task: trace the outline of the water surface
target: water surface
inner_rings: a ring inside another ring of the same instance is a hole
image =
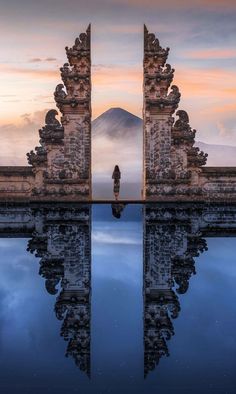
[[[119,219],[113,216],[110,205],[95,205],[78,218],[79,213],[63,213],[65,220],[49,213],[37,213],[37,224],[32,231],[9,231],[9,225],[0,240],[0,387],[3,394],[36,393],[145,393],[235,393],[236,383],[235,371],[236,365],[236,290],[235,239],[232,232],[218,231],[192,232],[196,227],[196,215],[176,224],[171,218],[163,221],[150,219],[150,212],[140,205],[129,205],[124,208]],[[190,221],[195,223],[191,228]],[[45,224],[39,225],[40,220]]]

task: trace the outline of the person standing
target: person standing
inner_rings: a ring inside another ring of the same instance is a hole
[[[112,176],[113,181],[114,179],[113,186],[113,192],[116,200],[117,200],[119,195],[120,189],[120,185],[121,173],[118,165],[115,165],[114,170]]]

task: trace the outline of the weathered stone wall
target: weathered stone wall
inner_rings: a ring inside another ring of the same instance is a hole
[[[236,201],[236,167],[203,167],[201,172],[199,175],[199,185],[202,190],[205,200],[210,201],[222,201],[220,200],[229,201]]]
[[[17,199],[29,200],[33,190],[35,182],[35,177],[31,167],[3,167],[3,165],[0,169],[0,200],[4,200],[9,201]]]

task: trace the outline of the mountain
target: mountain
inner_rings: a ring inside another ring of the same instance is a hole
[[[97,137],[102,136],[106,136],[112,139],[127,138],[135,136],[140,137],[142,129],[142,120],[138,117],[125,110],[121,108],[111,108],[105,112],[97,118],[92,122],[92,130],[93,136]]]
[[[140,148],[140,144],[142,144],[142,135],[143,131],[142,128],[143,122],[140,118],[121,108],[111,108],[102,114],[92,122],[92,134],[95,140],[100,137],[105,137],[112,142],[119,141],[121,144],[123,140],[124,147],[128,143],[132,143],[135,150],[135,146]],[[195,145],[208,154],[207,166],[236,166],[236,146],[209,144],[197,140]],[[118,149],[121,149],[120,144]]]

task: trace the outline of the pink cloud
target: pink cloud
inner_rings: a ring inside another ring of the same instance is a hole
[[[203,96],[201,95],[208,96],[209,98],[216,97],[223,99],[235,99],[236,83],[236,71],[230,71],[222,69],[218,69],[214,68],[210,69],[185,68],[180,67],[176,69],[175,76],[175,82],[180,88],[183,94],[192,97],[198,95],[199,99]]]
[[[25,75],[31,78],[31,77],[44,79],[45,78],[50,79],[54,79],[58,78],[59,74],[59,70],[51,70],[47,69],[43,70],[44,69],[38,69],[18,67],[14,67],[4,64],[0,64],[0,70],[2,73],[9,74],[21,75]]]
[[[228,48],[224,49],[206,49],[194,51],[190,51],[185,53],[185,56],[194,59],[220,59],[231,59],[236,57],[236,49],[233,49]]]
[[[140,91],[140,86],[142,79],[142,68],[137,66],[104,66],[100,66],[94,67],[93,74],[92,73],[93,81],[94,85],[101,85],[108,88],[122,89],[126,87],[126,89],[132,85],[134,91]]]

